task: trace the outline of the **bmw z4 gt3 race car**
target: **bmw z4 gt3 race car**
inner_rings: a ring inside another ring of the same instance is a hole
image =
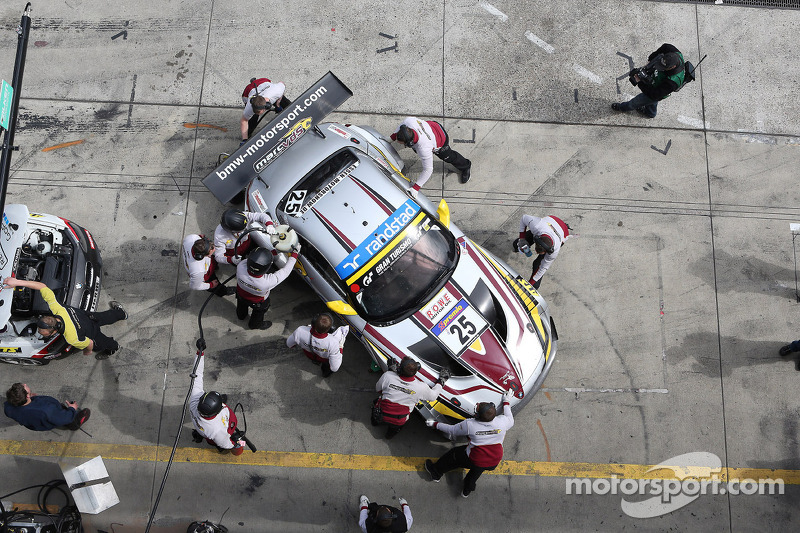
[[[52,289],[59,303],[89,311],[95,310],[98,301],[102,277],[102,259],[98,248],[91,234],[80,226],[63,218],[45,214],[31,213],[25,205],[10,204],[5,207],[0,234],[0,275],[3,279],[12,275],[19,279],[42,282]],[[39,291],[21,287],[16,289],[6,288],[0,292],[0,361],[14,364],[45,365],[51,360],[69,356],[74,349],[59,333],[48,339],[40,339],[37,334],[37,319],[44,314],[51,314]]]
[[[289,108],[280,115],[203,181],[223,201],[229,200],[247,177],[246,210],[267,213],[277,222],[295,231],[303,248],[295,269],[328,307],[348,323],[376,363],[385,371],[389,363],[410,355],[422,364],[417,378],[432,386],[443,368],[452,374],[436,402],[421,402],[416,408],[425,418],[451,422],[473,416],[475,405],[489,400],[498,403],[504,390],[513,390],[512,410],[518,411],[542,385],[556,354],[557,333],[546,302],[536,290],[506,263],[468,238],[450,219],[449,209],[443,199],[436,208],[422,193],[415,199],[408,194],[409,182],[402,173],[403,162],[388,140],[370,127],[316,122],[314,102],[305,97],[324,87],[324,94],[333,101],[337,79],[330,73],[298,99],[305,109],[278,129]],[[342,102],[327,102],[326,109],[333,109]],[[219,184],[232,177],[227,189]]]

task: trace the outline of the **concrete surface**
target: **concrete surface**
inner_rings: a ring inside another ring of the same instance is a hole
[[[180,421],[204,294],[191,293],[177,254],[184,234],[213,231],[223,208],[199,182],[216,164],[217,154],[237,146],[241,88],[255,75],[286,81],[290,98],[331,70],[356,93],[330,119],[390,130],[408,113],[442,119],[458,151],[473,160],[473,179],[465,186],[440,165],[424,191],[434,199],[447,198],[454,219],[470,236],[527,275],[530,264],[510,248],[521,214],[556,214],[576,231],[542,283],[560,334],[559,352],[545,387],[520,414],[505,443],[508,473],[484,474],[469,501],[460,499],[457,472],[438,485],[426,481],[420,458],[439,456],[449,445],[416,419],[393,441],[385,442],[367,420],[376,375],[369,372],[367,354],[351,336],[341,372],[324,381],[302,355],[284,349],[283,338],[323,307],[299,280],[290,279],[274,293],[270,330],[252,333],[235,320],[233,298],[211,300],[202,322],[208,343],[206,381],[247,407],[248,435],[263,452],[286,452],[273,462],[260,451],[229,462],[191,443],[187,421],[179,447],[198,454],[173,464],[152,531],[182,531],[194,519],[220,520],[233,532],[355,531],[359,493],[384,503],[406,496],[415,518],[414,531],[788,530],[797,516],[800,476],[795,365],[777,356],[778,347],[797,337],[796,257],[789,222],[800,222],[800,190],[796,185],[800,135],[797,58],[800,11],[679,2],[506,1],[265,3],[194,1],[104,3],[93,0],[35,2],[8,201],[69,218],[92,230],[106,261],[101,307],[114,298],[126,304],[131,319],[108,328],[125,348],[105,362],[79,355],[39,368],[1,367],[3,388],[19,380],[41,393],[75,400],[93,410],[87,432],[33,432],[0,419],[0,494],[60,477],[59,463],[73,466],[100,449],[122,503],[98,515],[83,517],[87,531],[143,531]],[[784,495],[708,495],[658,518],[636,519],[621,511],[620,495],[567,495],[566,478],[632,475],[683,453],[714,452],[732,470],[787,477]],[[663,42],[673,42],[694,62],[707,53],[696,82],[661,103],[656,119],[612,112],[609,104],[638,94],[622,75]],[[0,77],[10,81],[22,1],[0,5]],[[410,150],[402,151],[413,176],[421,168]],[[362,458],[341,469],[335,462],[351,455]],[[393,455],[385,467],[368,462]]]

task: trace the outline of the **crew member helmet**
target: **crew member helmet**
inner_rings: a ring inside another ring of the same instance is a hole
[[[205,418],[212,418],[219,414],[227,397],[215,391],[210,391],[203,395],[198,405],[198,411],[201,416]]]
[[[221,218],[221,226],[226,230],[232,233],[241,232],[246,228],[248,222],[245,213],[234,208],[230,208],[225,210]]]
[[[249,274],[253,276],[260,276],[267,272],[273,261],[273,257],[271,252],[263,247],[259,247],[254,250],[248,255],[247,262],[247,269]]]

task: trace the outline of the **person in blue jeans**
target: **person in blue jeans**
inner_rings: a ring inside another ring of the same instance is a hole
[[[780,348],[779,354],[784,357],[791,353],[800,351],[800,340],[796,340]],[[800,371],[800,358],[796,362],[796,370]]]
[[[7,400],[4,404],[4,414],[32,431],[47,431],[59,427],[63,427],[75,431],[90,418],[90,409],[80,409],[75,402],[67,401],[63,404],[53,397],[33,394],[27,384],[19,383],[14,383],[6,394]]]

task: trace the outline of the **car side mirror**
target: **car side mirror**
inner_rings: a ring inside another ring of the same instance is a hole
[[[437,214],[440,221],[444,226],[449,228],[450,222],[450,213],[448,205],[443,198],[439,203],[437,209]]]
[[[336,314],[344,316],[347,315],[357,315],[357,313],[353,307],[343,301],[339,300],[325,302],[327,307]]]

